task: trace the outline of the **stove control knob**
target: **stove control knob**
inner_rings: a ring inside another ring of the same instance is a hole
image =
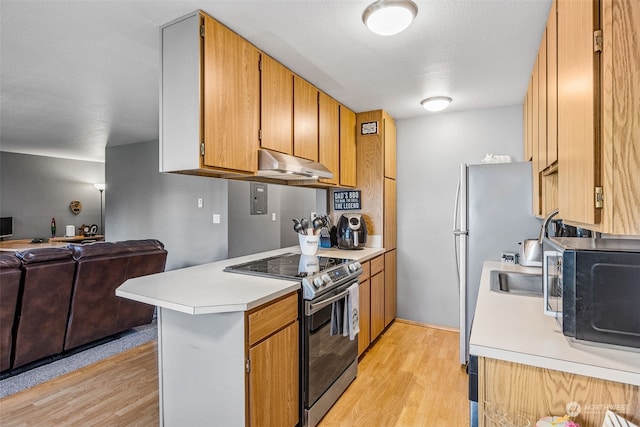
[[[331,279],[329,275],[327,274],[323,274],[322,277],[322,281],[326,284],[330,283],[331,281]]]
[[[318,288],[323,285],[323,281],[320,277],[316,277],[313,281],[313,284],[315,288]]]
[[[360,262],[356,261],[354,263],[356,267],[356,269],[360,269],[362,266]]]
[[[348,265],[348,269],[352,272],[355,272],[357,269],[358,268],[355,263],[352,263]]]

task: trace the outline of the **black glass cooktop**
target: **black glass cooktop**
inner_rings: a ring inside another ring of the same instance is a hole
[[[347,259],[318,256],[313,256],[289,253],[285,253],[277,256],[261,259],[226,267],[223,271],[257,275],[270,277],[293,278],[302,278],[328,269],[334,266],[346,263],[351,260]]]

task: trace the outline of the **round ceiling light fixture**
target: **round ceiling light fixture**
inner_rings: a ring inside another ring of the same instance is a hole
[[[400,33],[409,26],[417,14],[418,10],[417,6],[412,0],[377,0],[366,8],[362,16],[363,23],[373,32],[377,34],[386,36]]]
[[[429,111],[436,112],[443,110],[452,102],[452,98],[444,96],[437,96],[435,97],[430,97],[422,100],[420,103],[425,109]]]

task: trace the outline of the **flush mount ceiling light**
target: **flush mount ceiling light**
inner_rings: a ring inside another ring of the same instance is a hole
[[[408,27],[417,14],[418,10],[417,6],[412,0],[377,0],[366,8],[362,16],[362,20],[371,31],[377,34],[387,36],[399,33]]]
[[[451,102],[453,98],[442,96],[438,96],[434,97],[430,97],[425,99],[420,102],[421,104],[426,110],[434,112],[440,111],[446,108]]]

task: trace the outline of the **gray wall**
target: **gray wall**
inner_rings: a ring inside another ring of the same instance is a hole
[[[397,135],[398,271],[398,317],[415,321],[458,328],[458,295],[452,231],[455,194],[461,163],[480,163],[486,153],[510,155],[517,161],[522,161],[523,156],[522,115],[521,105],[500,108],[476,110],[464,112],[434,114],[419,118],[397,121]]]
[[[105,164],[101,163],[5,152],[0,152],[0,216],[10,216],[14,218],[13,239],[22,239],[38,237],[51,237],[50,225],[52,216],[56,219],[56,236],[65,235],[65,225],[74,225],[78,228],[83,224],[100,226],[100,193],[93,184],[105,182]],[[82,204],[83,208],[80,214],[76,215],[71,212],[69,205],[72,200],[79,200]]]
[[[230,180],[228,184],[229,188],[229,258],[290,246],[299,244],[297,235],[293,230],[292,218],[309,218],[311,211],[321,212],[326,211],[326,190],[321,190],[273,184],[267,184],[268,204],[268,215],[250,215],[250,182]],[[276,221],[272,221],[272,213],[276,213]],[[319,208],[317,202],[322,203]]]
[[[250,215],[250,182],[228,180],[158,172],[158,141],[150,141],[107,148],[106,157],[106,236],[108,240],[155,238],[163,242],[168,251],[167,270],[250,254],[298,244],[291,217],[309,216],[309,212],[318,210],[316,200],[326,200],[325,190],[319,190],[268,184],[268,215]],[[221,215],[221,224],[213,224],[213,213]],[[198,208],[197,200],[203,198],[203,208]],[[318,209],[326,210],[326,202]],[[270,219],[275,211],[276,221]]]
[[[158,172],[158,140],[106,148],[106,238],[113,241],[131,239],[155,238],[163,242],[168,251],[167,270],[190,266],[227,258],[228,249],[227,240],[229,223],[226,180]],[[213,213],[221,214],[221,224],[213,224]],[[197,198],[203,198],[203,208],[198,208]]]

